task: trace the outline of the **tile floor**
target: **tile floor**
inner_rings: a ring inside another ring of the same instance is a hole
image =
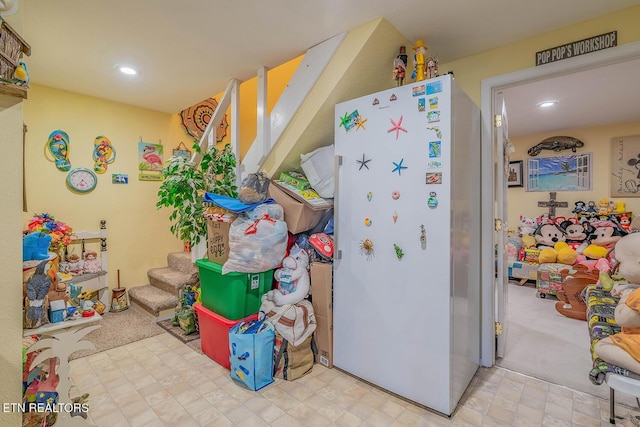
[[[500,368],[481,368],[473,379],[453,417],[449,419],[386,393],[337,370],[315,365],[311,373],[295,381],[279,380],[257,392],[251,392],[233,383],[225,369],[209,358],[194,351],[169,334],[163,334],[71,362],[72,396],[90,392],[90,418],[99,427],[142,426],[252,426],[519,426],[608,426],[608,402],[580,392],[545,382]],[[630,408],[617,406],[617,415],[628,416]]]

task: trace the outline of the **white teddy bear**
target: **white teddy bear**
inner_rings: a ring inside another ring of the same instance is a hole
[[[281,268],[275,271],[274,277],[279,283],[278,288],[270,291],[266,294],[266,298],[279,306],[290,304],[295,304],[305,299],[309,292],[310,288],[310,281],[308,269],[309,263],[309,258],[307,253],[295,244],[290,251],[290,255],[284,258]]]

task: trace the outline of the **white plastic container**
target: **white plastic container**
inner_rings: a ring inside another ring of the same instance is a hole
[[[334,198],[334,144],[328,146],[319,148],[307,154],[301,154],[301,166],[312,188],[323,198]]]

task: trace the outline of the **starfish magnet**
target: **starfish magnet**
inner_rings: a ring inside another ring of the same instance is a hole
[[[346,129],[349,119],[349,114],[347,113],[345,113],[345,115],[341,117],[340,118],[341,123],[340,123],[339,127],[345,127],[345,129]]]
[[[404,159],[402,158],[400,162],[397,163],[395,162],[392,163],[396,166],[395,167],[392,171],[393,172],[398,172],[399,176],[401,176],[401,170],[403,169],[407,169],[408,167],[403,165],[403,163]]]
[[[392,119],[390,119],[390,120],[393,126],[392,128],[388,129],[388,133],[395,131],[396,133],[396,139],[397,141],[399,135],[399,131],[403,131],[403,132],[407,133],[407,130],[403,127],[401,125],[403,120],[403,116],[401,115],[397,123]]]
[[[361,128],[366,129],[364,125],[364,123],[368,120],[365,118],[360,117],[362,116],[358,116],[357,121],[356,119],[355,123],[357,127],[356,130],[360,129]]]
[[[365,155],[363,152],[362,160],[356,160],[360,165],[359,170],[360,170],[364,167],[366,167],[367,170],[369,170],[368,164],[366,164],[372,160],[370,159],[365,159]]]

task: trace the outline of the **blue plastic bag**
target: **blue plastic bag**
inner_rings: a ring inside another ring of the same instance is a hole
[[[273,363],[275,334],[273,325],[266,321],[262,320],[244,321],[240,322],[230,329],[229,336],[230,358],[230,374],[232,379],[252,390],[256,391],[273,382]]]

